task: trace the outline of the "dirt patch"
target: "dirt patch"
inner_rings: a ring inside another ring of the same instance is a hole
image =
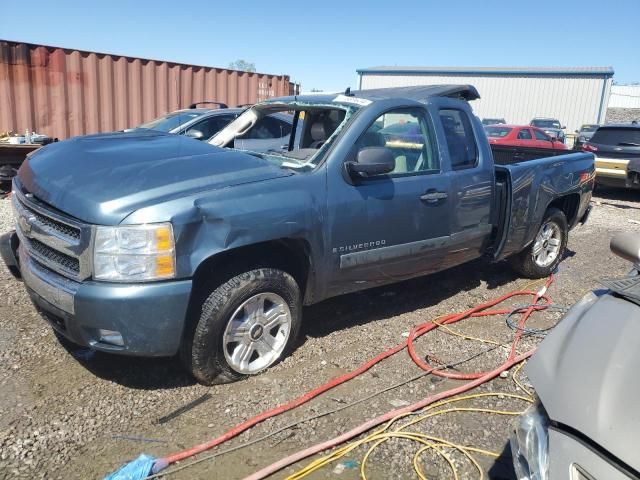
[[[61,344],[32,306],[21,284],[2,266],[0,270],[0,478],[100,478],[142,452],[161,456],[209,439],[253,415],[291,399],[337,375],[349,371],[387,348],[402,341],[412,326],[444,314],[462,310],[528,284],[514,275],[505,263],[491,265],[479,261],[438,274],[386,287],[332,299],[305,310],[302,341],[292,356],[265,373],[234,384],[210,387],[195,384],[173,359],[142,359],[111,356]],[[428,376],[331,415],[327,415],[282,432],[251,446],[169,475],[169,479],[240,478],[300,448],[334,436],[374,416],[459,383]],[[599,277],[625,273],[630,266],[608,252],[609,239],[618,231],[640,231],[640,207],[635,194],[602,190],[594,199],[594,210],[587,225],[572,230],[567,253],[550,293],[556,304],[569,306],[598,285]],[[339,407],[421,373],[403,351],[357,379],[326,394],[295,411],[267,421],[230,442],[224,448],[252,441],[287,424]],[[507,448],[510,417],[467,413],[451,413],[417,424],[412,430],[503,454],[497,459],[477,455],[483,470],[494,478],[513,478]],[[414,476],[412,463],[417,444],[394,438],[373,451],[366,471],[374,478],[405,478]],[[420,353],[450,363],[486,350],[487,345],[438,332],[419,343]],[[506,343],[513,334],[501,316],[470,320],[454,328],[468,335]],[[360,447],[339,461],[313,473],[309,478],[359,478],[359,468],[368,447]],[[456,367],[465,371],[489,369],[505,359],[505,348],[498,348]],[[469,401],[464,404],[502,410],[521,410],[526,406],[520,401],[506,397]],[[477,391],[522,393],[510,379],[498,378]],[[425,472],[439,478],[451,477],[445,462],[426,455]],[[558,312],[538,313],[530,325],[544,329],[558,320]],[[163,423],[157,421],[207,394],[203,402]],[[475,479],[473,467],[462,458],[452,454],[462,473]],[[8,200],[0,201],[0,217],[8,219]],[[523,349],[540,341],[536,338],[527,338]],[[285,470],[290,474],[307,463]]]

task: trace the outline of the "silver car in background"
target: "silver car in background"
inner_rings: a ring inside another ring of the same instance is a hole
[[[236,108],[229,108],[224,104],[216,102],[200,102],[192,104],[188,109],[183,109],[172,112],[129,130],[141,129],[148,129],[187,136],[199,140],[207,141],[239,116],[245,109],[244,107]],[[259,152],[282,149],[288,146],[290,133],[292,129],[293,116],[285,113],[276,113],[268,116],[261,120],[258,125],[245,135],[236,139],[236,148],[243,150],[249,150]],[[198,108],[198,105],[210,103],[217,104],[220,108]]]
[[[640,410],[638,402],[640,391],[638,372],[640,368],[640,273],[640,235],[624,234],[612,238],[611,247],[612,252],[634,264],[629,276],[601,281],[608,288],[589,293],[572,308],[543,342],[527,366],[526,372],[538,396],[538,402],[527,410],[517,421],[511,439],[511,450],[518,480],[624,480],[640,478]]]
[[[590,140],[600,125],[596,124],[585,124],[580,127],[580,129],[575,131],[576,136],[574,143],[574,149],[578,150],[582,148],[582,146]]]

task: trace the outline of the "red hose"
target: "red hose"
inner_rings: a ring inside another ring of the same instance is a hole
[[[275,408],[257,415],[229,430],[220,436],[209,441],[196,446],[190,449],[179,452],[163,458],[169,464],[174,463],[210,449],[225,442],[263,421],[297,407],[307,402],[321,394],[339,385],[348,381],[365,372],[382,360],[402,350],[407,345],[401,344],[390,349],[373,358],[355,370],[341,376],[337,377],[291,401]]]
[[[550,299],[544,294],[538,292],[520,291],[516,291],[505,295],[497,299],[475,307],[465,312],[458,314],[452,314],[440,319],[439,323],[431,322],[427,322],[416,327],[411,332],[407,342],[408,352],[414,362],[421,368],[438,376],[460,380],[471,380],[483,377],[488,372],[464,373],[450,372],[442,370],[436,370],[427,362],[421,359],[415,351],[414,340],[420,336],[438,327],[438,324],[449,324],[454,323],[466,318],[471,317],[491,316],[501,314],[507,314],[513,311],[508,309],[491,311],[485,309],[503,302],[512,297],[526,295],[533,295],[534,299],[530,306],[525,310],[518,324],[518,330],[512,344],[511,350],[506,363],[512,360],[516,354],[516,349],[522,336],[522,327],[533,311],[546,308],[545,304],[537,305],[540,299],[543,299],[547,304],[551,303]],[[553,275],[545,283],[544,290],[545,292],[553,281]]]
[[[255,416],[227,431],[218,437],[189,449],[181,451],[160,459],[156,463],[154,470],[156,472],[171,464],[201,453],[219,445],[229,440],[267,419],[276,416],[293,409],[365,372],[381,361],[397,353],[407,347],[410,355],[414,362],[423,369],[439,375],[457,379],[473,379],[478,380],[457,388],[464,389],[473,388],[479,380],[484,379],[491,374],[491,379],[515,363],[517,358],[527,358],[522,356],[515,357],[516,347],[522,335],[522,327],[533,311],[545,308],[545,304],[538,306],[531,306],[527,308],[519,322],[519,329],[514,339],[509,359],[499,368],[490,372],[482,373],[450,373],[436,370],[418,356],[415,351],[414,343],[415,339],[436,328],[440,325],[430,321],[419,325],[412,330],[407,341],[385,351],[351,372],[337,377],[289,402]],[[517,291],[502,296],[494,300],[485,303],[459,314],[452,314],[445,317],[440,323],[449,324],[454,323],[466,318],[504,314],[510,313],[513,309],[487,310],[490,308],[510,298],[517,296],[530,295],[534,296],[534,305],[542,298],[548,305],[551,301],[546,295],[528,291]],[[551,276],[545,284],[545,289],[554,281]],[[426,401],[430,398],[440,399],[439,394],[421,401]],[[524,355],[530,355],[533,351]]]
[[[322,451],[337,446],[375,427],[390,420],[399,415],[423,408],[437,401],[466,392],[498,376],[503,371],[524,360],[533,354],[536,349],[533,349],[508,361],[499,368],[487,373],[475,380],[455,388],[430,396],[411,405],[388,412],[364,423],[347,432],[327,441],[322,442],[293,454],[272,464],[245,478],[244,480],[260,480],[290,465]]]

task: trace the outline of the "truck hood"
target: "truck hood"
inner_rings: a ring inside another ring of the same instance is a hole
[[[640,457],[637,443],[640,424],[638,368],[640,370],[640,350],[637,343],[640,338],[640,306],[607,293],[598,297],[590,294],[574,307],[543,342],[527,367],[527,373],[551,419],[575,429],[636,470],[640,470]]]
[[[24,162],[19,171],[18,178],[21,186],[43,201],[67,214],[86,222],[105,225],[116,224],[137,209],[177,197],[212,189],[217,189],[291,175],[290,171],[282,169],[252,155],[221,148],[183,136],[140,130],[132,132],[102,134],[80,137],[48,145],[37,151]]]

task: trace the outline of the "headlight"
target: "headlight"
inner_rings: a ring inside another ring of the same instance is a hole
[[[173,232],[171,223],[159,223],[142,225],[107,227],[99,225],[96,229],[93,264],[94,270],[94,279],[117,282],[132,281],[147,281],[171,278],[175,277],[175,249]]]
[[[510,443],[515,470],[518,480],[548,480],[549,461],[548,454],[548,431],[549,419],[546,412],[540,402],[539,402],[529,408],[517,419],[514,430],[511,436]]]

